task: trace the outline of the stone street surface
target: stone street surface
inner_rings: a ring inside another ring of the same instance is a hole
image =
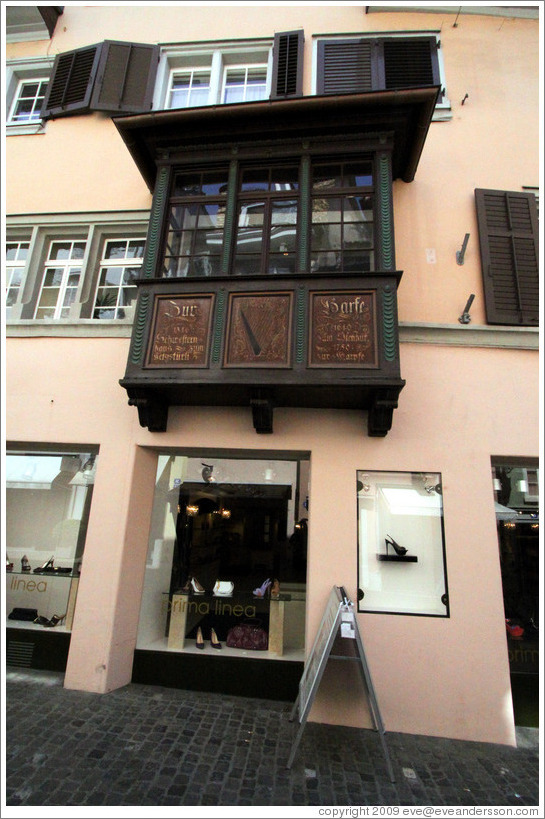
[[[293,703],[235,697],[135,684],[102,695],[63,689],[63,674],[11,668],[6,673],[6,806],[286,806],[509,806],[513,808],[539,805],[539,750],[537,729],[518,729],[518,748],[505,746],[386,732],[385,737],[397,781],[390,781],[378,732],[307,722],[291,770],[286,767],[299,723],[289,721]]]

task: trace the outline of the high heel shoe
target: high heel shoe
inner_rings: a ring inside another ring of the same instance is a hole
[[[205,593],[205,590],[199,582],[195,577],[191,577],[191,585],[194,593],[200,595]]]
[[[262,598],[266,596],[265,595],[268,589],[271,584],[271,579],[266,579],[261,586],[253,590],[254,597]]]
[[[204,641],[201,627],[198,627],[197,631],[196,642],[196,648],[200,649],[204,649]]]
[[[28,560],[26,555],[24,555],[21,560],[21,571],[24,572],[30,572],[31,570],[31,566]]]
[[[400,546],[390,536],[386,536],[385,540],[387,552],[388,554],[388,545],[391,545],[395,551],[397,555],[402,556],[406,554],[408,550],[404,547]]]
[[[212,648],[216,649],[220,649],[222,648],[221,644],[218,639],[217,635],[214,629],[212,627],[210,637],[210,643]]]
[[[278,579],[275,579],[270,590],[270,595],[271,599],[278,599],[278,598],[280,594],[280,584]]]
[[[42,573],[49,569],[53,569],[54,556],[52,556],[40,567],[36,567],[38,568],[34,569],[34,573]]]
[[[65,620],[66,616],[66,612],[63,616],[53,615],[49,621],[49,622],[42,624],[46,627],[54,627],[61,623]]]

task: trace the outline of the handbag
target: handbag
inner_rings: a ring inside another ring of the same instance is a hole
[[[233,594],[234,588],[234,583],[231,581],[223,581],[217,580],[214,586],[213,591],[214,596],[229,596]]]
[[[12,620],[27,621],[33,622],[37,618],[38,614],[38,610],[31,608],[21,608],[15,607],[8,616],[8,619]]]
[[[253,650],[268,650],[268,634],[266,630],[261,627],[259,619],[241,623],[228,630],[226,642],[227,647],[240,649]]]

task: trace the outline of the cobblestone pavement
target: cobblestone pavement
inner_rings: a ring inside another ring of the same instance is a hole
[[[63,689],[63,674],[10,668],[6,675],[6,806],[390,806],[539,806],[539,746],[537,729],[522,729],[518,748],[387,732],[385,736],[397,782],[389,779],[379,734],[374,731],[307,723],[291,769],[286,768],[298,724],[289,722],[292,703],[234,697],[133,684],[103,695]],[[317,808],[307,815],[318,816]]]

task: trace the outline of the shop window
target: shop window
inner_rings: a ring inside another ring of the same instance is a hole
[[[359,470],[357,474],[358,537],[358,611],[449,617],[449,610],[443,521],[442,482],[440,473],[375,472]]]
[[[304,659],[305,604],[307,552],[306,525],[308,514],[308,458],[260,460],[213,458],[209,453],[203,458],[159,454],[149,546],[137,641],[137,649],[162,651],[167,650],[190,652],[199,649],[199,629],[205,641],[204,652],[216,655],[210,640],[212,629],[222,645],[222,657],[246,657],[300,661]],[[257,620],[268,642],[258,649],[246,651],[227,644],[229,631],[244,622]]]
[[[475,196],[487,320],[489,324],[506,325],[537,326],[539,322],[539,258],[537,200],[534,193],[528,193],[475,189]]]
[[[7,559],[6,588],[8,626],[43,631],[46,627],[49,633],[61,633],[71,630],[81,565],[83,560],[87,527],[97,463],[97,452],[28,451],[8,451],[5,462],[6,544]]]

